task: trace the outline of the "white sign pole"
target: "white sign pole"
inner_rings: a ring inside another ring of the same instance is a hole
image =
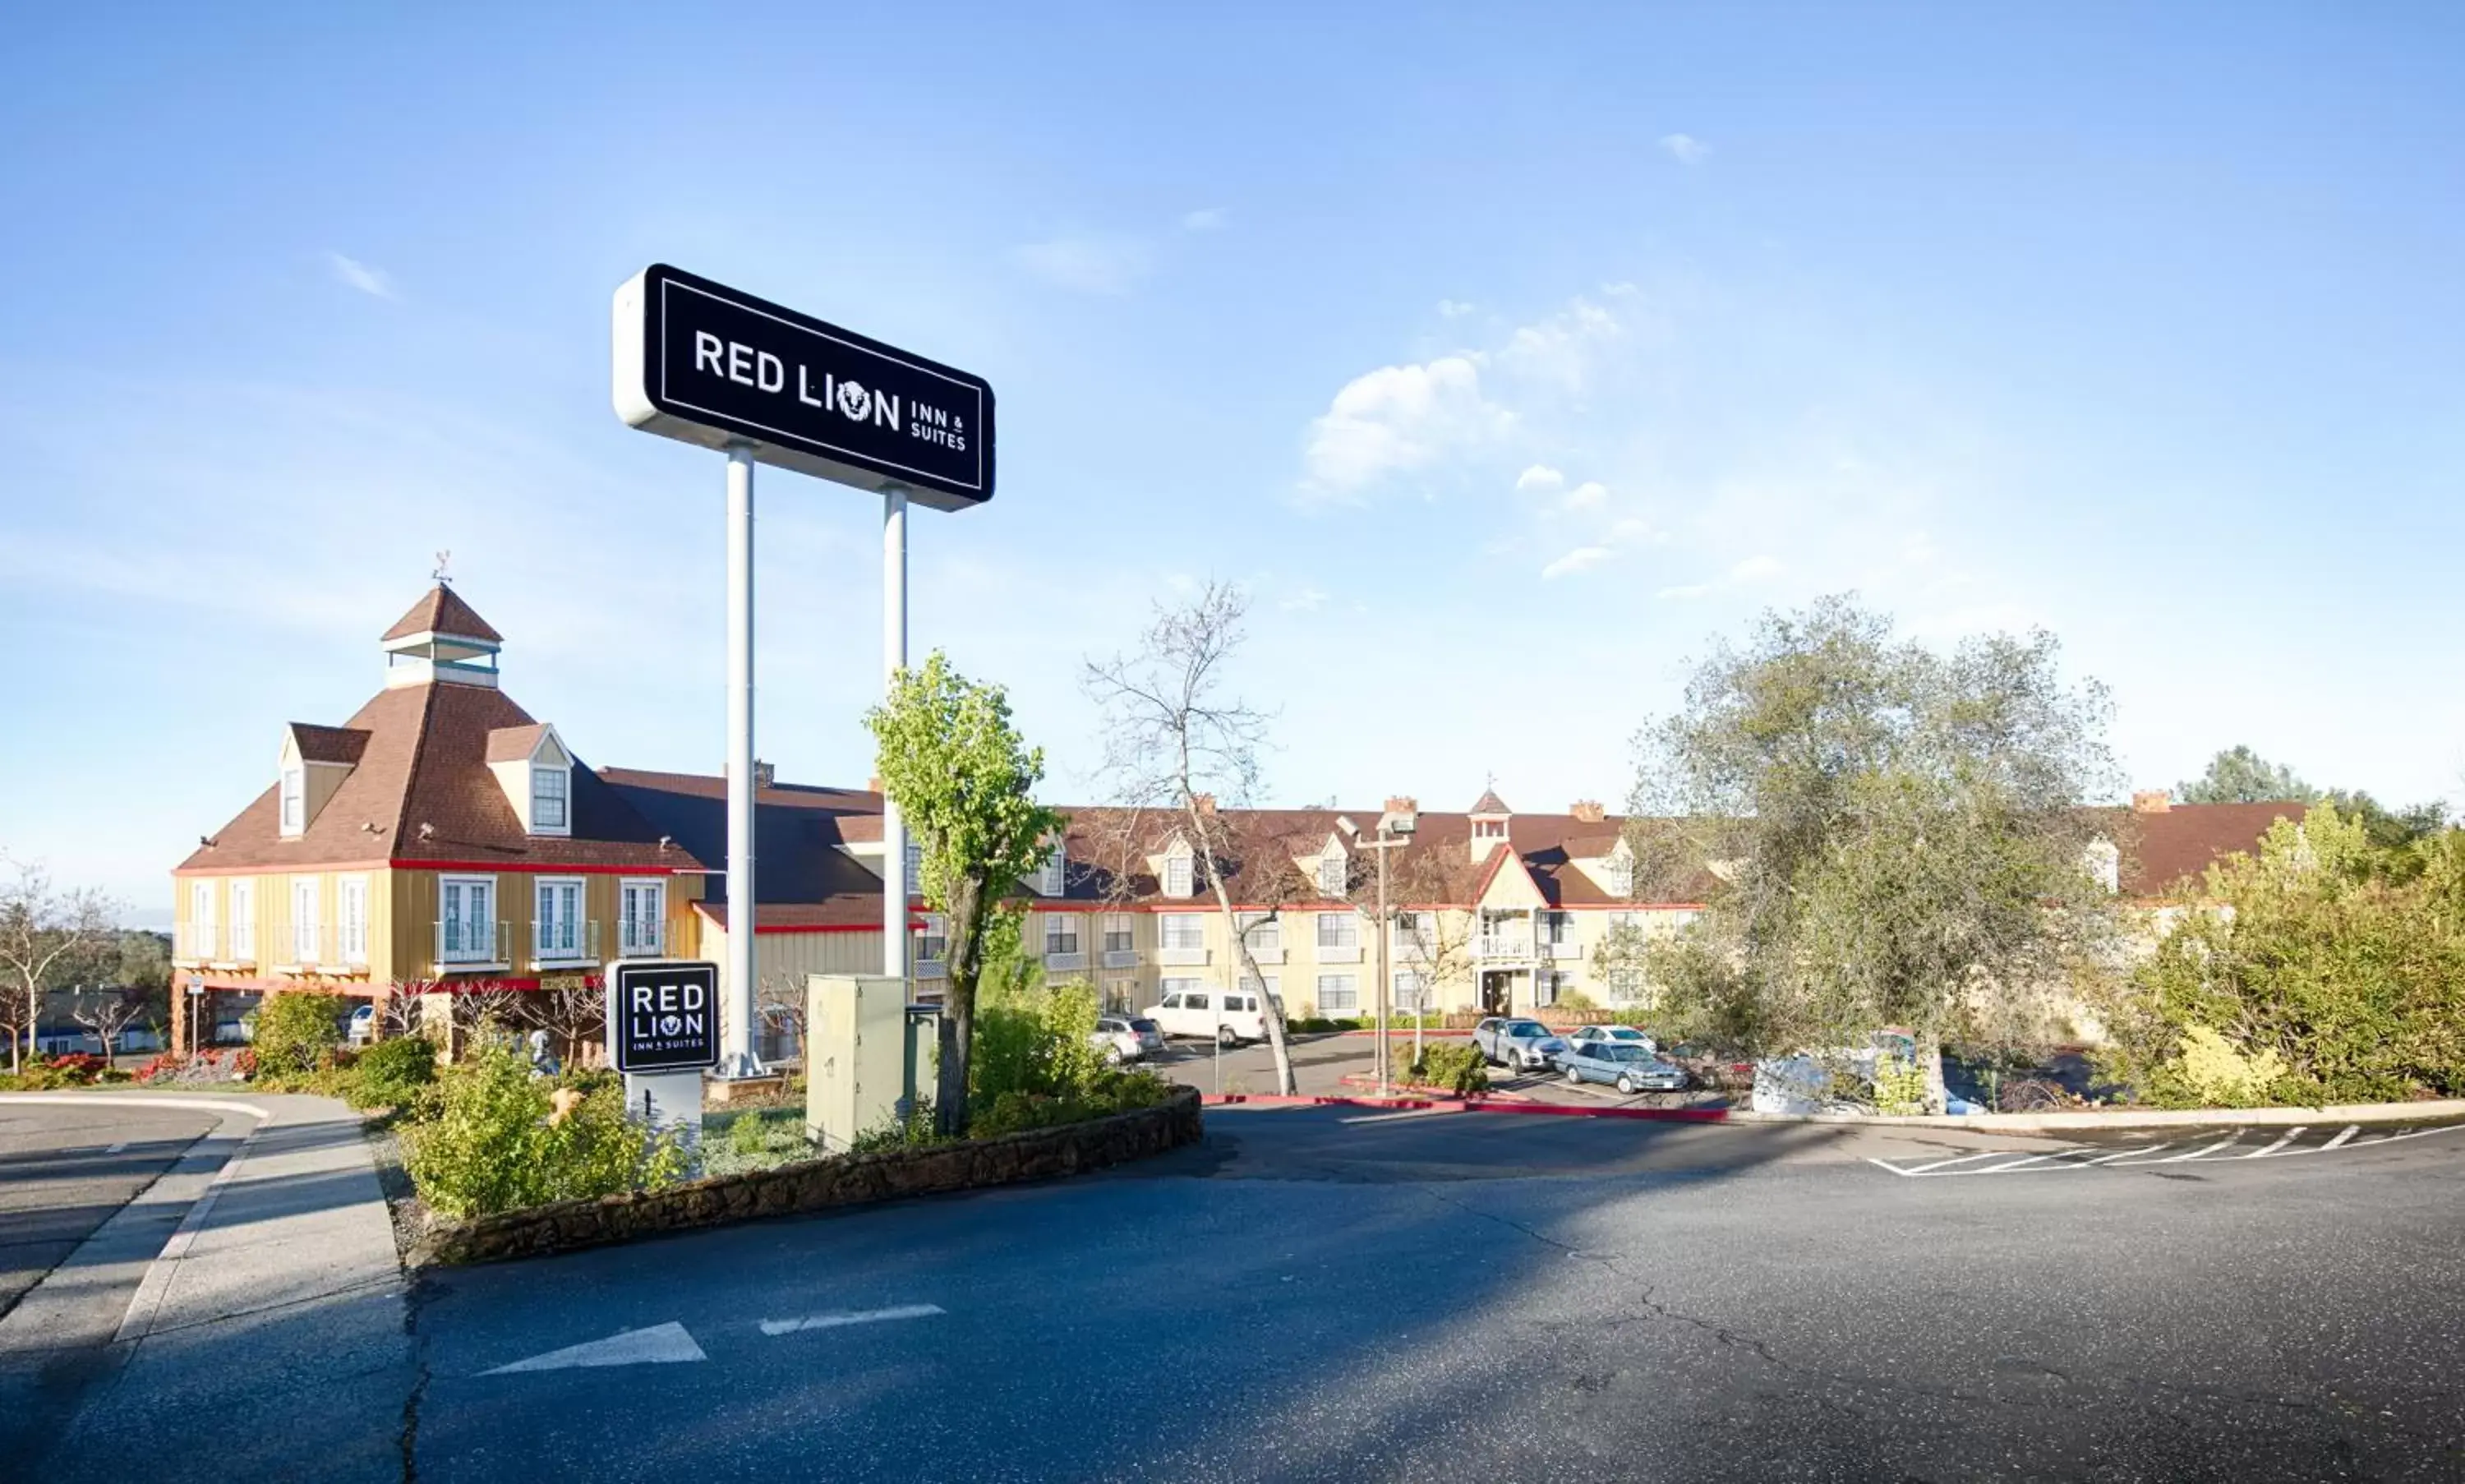
[[[895,676],[907,665],[906,534],[908,493],[903,486],[894,484],[883,487],[884,696],[886,701]],[[883,802],[882,974],[904,983],[908,977],[909,902],[905,882],[906,834],[904,825],[885,787]]]
[[[761,1069],[752,1052],[752,1026],[755,1013],[755,885],[753,456],[749,445],[739,442],[727,449],[727,609],[728,644],[726,786],[728,925],[720,1074],[726,1079],[758,1075]]]

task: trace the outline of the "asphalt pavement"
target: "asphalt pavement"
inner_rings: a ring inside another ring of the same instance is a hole
[[[2464,1133],[2342,1148],[2308,1158],[2128,1169],[2069,1180],[1923,1181],[1877,1166],[1994,1149],[2071,1147],[1943,1130],[1890,1132],[1806,1125],[1715,1127],[1341,1108],[1211,1110],[1204,1146],[1092,1179],[761,1225],[423,1280],[414,1296],[425,1386],[411,1453],[420,1479],[2453,1479],[2465,1475]]]

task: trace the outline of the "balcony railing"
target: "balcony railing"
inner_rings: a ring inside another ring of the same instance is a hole
[[[1101,954],[1101,966],[1107,969],[1115,969],[1135,967],[1137,963],[1137,952],[1130,948],[1105,948]]]
[[[366,967],[366,941],[354,945],[342,942],[340,925],[328,922],[306,924],[278,920],[268,941],[269,952],[265,955],[278,970],[345,972]]]
[[[1483,961],[1530,960],[1536,956],[1534,941],[1528,936],[1510,934],[1480,934],[1473,940],[1474,958]]]
[[[1156,961],[1160,965],[1174,966],[1203,965],[1209,963],[1209,950],[1203,946],[1160,946],[1156,953]]]
[[[175,959],[189,963],[204,963],[220,958],[221,936],[218,923],[181,922],[175,925]]]
[[[621,959],[659,958],[666,950],[664,919],[646,923],[636,923],[629,936],[620,922],[615,956]]]
[[[598,919],[535,921],[532,928],[531,957],[535,966],[555,965],[595,964],[600,962],[599,948],[601,923]]]
[[[1087,967],[1087,956],[1082,952],[1055,952],[1047,951],[1043,960],[1045,968],[1052,972],[1083,972]]]
[[[505,920],[458,920],[441,919],[434,922],[435,963],[442,970],[477,968],[504,968],[510,966],[499,954],[512,941]]]
[[[1583,955],[1583,949],[1580,942],[1569,941],[1555,942],[1543,941],[1539,945],[1541,957],[1552,961],[1566,961],[1579,960]]]

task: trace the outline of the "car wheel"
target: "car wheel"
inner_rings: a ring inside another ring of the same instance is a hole
[[[1121,1066],[1125,1058],[1123,1051],[1117,1045],[1107,1046],[1105,1052],[1105,1059],[1108,1065],[1116,1067]]]
[[[1579,1085],[1582,1080],[1579,1071],[1571,1066],[1564,1068],[1564,1075],[1566,1082],[1571,1085]]]
[[[1632,1096],[1636,1090],[1633,1080],[1631,1076],[1622,1074],[1616,1082],[1616,1091],[1623,1096]]]
[[[1238,1049],[1239,1039],[1228,1026],[1217,1030],[1217,1047],[1226,1050]]]

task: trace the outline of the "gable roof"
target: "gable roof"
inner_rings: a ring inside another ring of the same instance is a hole
[[[2201,875],[2221,855],[2254,851],[2269,828],[2281,818],[2300,823],[2309,806],[2292,801],[2244,804],[2175,804],[2163,812],[2117,811],[2116,843],[2121,854],[2119,876],[2121,893],[2138,897],[2163,897],[2200,887]]]
[[[190,874],[268,868],[449,862],[459,865],[620,867],[659,873],[700,872],[706,865],[678,844],[659,845],[659,831],[612,788],[577,765],[569,803],[569,836],[529,836],[487,764],[492,733],[539,726],[512,698],[493,688],[433,683],[383,690],[343,726],[322,731],[363,734],[356,765],[300,836],[287,839],[279,834],[278,787],[270,786],[175,870]]]
[[[471,606],[450,587],[440,583],[432,588],[381,636],[381,642],[389,642],[426,632],[501,643],[503,637],[474,610]]]
[[[1499,797],[1493,787],[1486,789],[1465,813],[1469,815],[1508,815],[1513,812]]]
[[[485,761],[491,764],[527,761],[536,749],[541,737],[548,731],[547,723],[533,722],[522,725],[494,729],[487,734]]]

